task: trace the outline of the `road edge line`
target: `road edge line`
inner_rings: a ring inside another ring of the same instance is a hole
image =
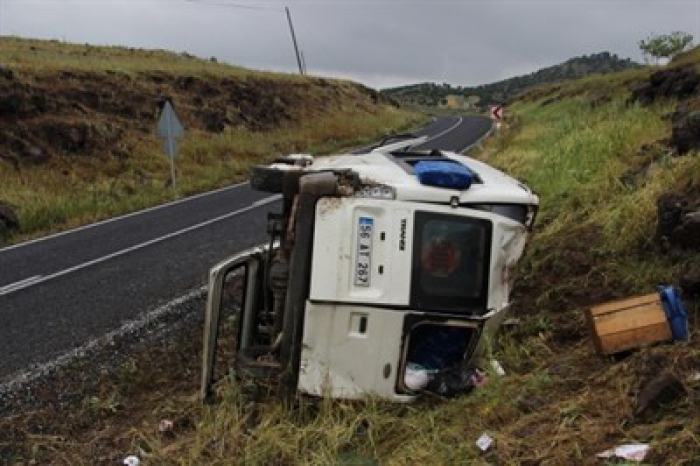
[[[98,337],[93,338],[86,343],[66,352],[47,362],[35,364],[29,369],[22,369],[7,376],[7,381],[0,383],[0,396],[17,391],[29,384],[68,364],[78,358],[84,356],[97,349],[105,343],[141,330],[160,319],[169,315],[184,315],[186,310],[178,310],[177,307],[206,294],[208,286],[204,285],[150,311],[135,319],[128,321],[115,330],[106,333]],[[158,334],[150,334],[151,338]],[[167,331],[167,327],[160,331]]]
[[[494,121],[491,121],[491,125],[488,131],[483,134],[478,140],[470,144],[460,151],[456,152],[463,155],[474,147],[481,144],[483,140],[491,136],[494,130],[495,126],[493,122]]]
[[[249,184],[249,181],[246,181],[214,190],[201,193],[143,209],[118,216],[106,219],[90,224],[77,227],[38,238],[33,239],[13,245],[0,248],[0,254],[4,252],[55,238],[106,224],[154,211],[164,208],[169,207],[207,196],[219,193],[227,190],[237,188]]]
[[[282,197],[278,194],[254,202],[250,205],[242,208],[181,229],[114,252],[53,273],[41,276],[32,280],[24,280],[20,282],[16,282],[13,286],[5,290],[0,289],[0,297],[46,282],[112,259],[144,248],[199,229],[232,217],[243,214],[278,200]]]

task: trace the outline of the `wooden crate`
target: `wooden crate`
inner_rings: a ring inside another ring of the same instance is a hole
[[[606,303],[591,308],[585,313],[597,351],[602,354],[612,354],[654,343],[672,340],[672,334],[658,293],[657,293]]]

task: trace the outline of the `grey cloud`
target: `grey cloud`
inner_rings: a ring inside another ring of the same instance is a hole
[[[607,50],[625,57],[640,59],[636,42],[652,32],[662,33],[674,30],[685,30],[700,38],[699,5],[696,1],[597,1],[593,0],[527,1],[347,1],[335,0],[321,1],[253,2],[240,0],[234,1],[257,9],[245,9],[178,1],[61,1],[3,0],[0,12],[0,33],[43,38],[64,38],[69,41],[161,48],[192,53],[204,57],[215,56],[219,59],[247,67],[295,72],[296,62],[283,9],[286,3],[290,6],[299,40],[311,73],[351,78],[378,87],[425,81],[447,82],[465,86],[486,83],[554,64],[575,56]],[[225,4],[229,0],[202,0]]]

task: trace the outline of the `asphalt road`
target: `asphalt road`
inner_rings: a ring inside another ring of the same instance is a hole
[[[277,197],[251,190],[247,182],[37,240],[0,250],[0,383],[9,381],[16,375],[40,364],[48,363],[78,347],[202,287],[206,282],[209,267],[223,258],[261,242],[265,236],[267,211],[278,209]],[[492,122],[482,117],[440,117],[416,133],[431,137],[420,149],[443,149],[461,152],[488,132]]]
[[[460,153],[466,151],[470,146],[476,142],[490,131],[492,123],[489,119],[480,117],[467,116],[463,117],[446,117],[438,119],[418,132],[417,135],[429,135],[429,140],[425,143],[416,147],[416,149],[421,150],[441,149]]]

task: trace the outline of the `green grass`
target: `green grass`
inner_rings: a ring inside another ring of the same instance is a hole
[[[580,95],[543,106],[536,102],[523,103],[514,109],[517,114],[516,129],[499,142],[490,145],[481,157],[524,181],[540,195],[541,205],[537,231],[532,243],[533,252],[526,260],[530,264],[529,274],[536,275],[553,267],[561,267],[558,272],[567,272],[567,263],[553,263],[546,251],[573,245],[580,253],[594,257],[591,274],[604,274],[625,285],[622,291],[648,288],[657,282],[671,282],[685,263],[670,264],[661,254],[643,253],[653,246],[656,223],[656,198],[665,192],[699,182],[700,160],[697,156],[672,157],[671,150],[656,142],[670,135],[670,123],[661,117],[673,109],[672,102],[646,107],[627,103],[625,95],[618,95],[603,105],[591,107],[588,96]],[[587,244],[576,244],[576,236],[585,231],[596,232]],[[625,173],[647,166],[647,172],[633,176],[633,183],[624,182]],[[650,153],[643,151],[645,146],[654,148]]]
[[[374,115],[360,112],[348,112],[302,123],[299,127],[283,128],[268,132],[229,131],[217,136],[195,131],[186,138],[176,159],[176,190],[168,188],[169,170],[168,160],[155,137],[138,146],[137,152],[126,161],[112,157],[99,160],[71,160],[25,169],[18,174],[12,167],[0,164],[0,179],[3,183],[3,200],[17,207],[22,229],[11,239],[15,241],[137,210],[148,206],[245,180],[252,164],[263,163],[280,154],[295,152],[327,153],[345,147],[357,146],[381,138],[394,131],[400,131],[419,122],[418,116],[391,109],[386,109]]]
[[[91,72],[104,71],[115,73],[135,74],[141,72],[163,72],[181,75],[196,74],[242,78],[272,77],[297,81],[304,81],[299,75],[290,73],[271,73],[252,70],[229,64],[215,62],[207,59],[195,57],[184,52],[179,54],[163,50],[149,50],[118,46],[99,46],[61,42],[56,40],[31,40],[22,38],[5,36],[0,39],[0,63],[10,64],[22,71],[37,72],[75,70]]]
[[[491,387],[470,398],[464,398],[454,403],[433,408],[402,406],[374,400],[359,404],[329,400],[302,400],[301,405],[290,408],[273,399],[264,404],[253,404],[230,383],[223,388],[221,405],[204,410],[198,429],[192,434],[174,441],[146,435],[139,442],[149,454],[147,459],[154,464],[177,462],[184,464],[228,464],[232,461],[238,464],[411,464],[421,463],[444,464],[465,464],[478,460],[479,454],[472,442],[465,442],[465,414],[480,405],[482,412],[500,410],[500,384],[494,383]],[[469,431],[488,428],[477,416],[469,416]]]

